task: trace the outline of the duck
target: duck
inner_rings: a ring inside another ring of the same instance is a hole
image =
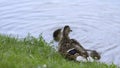
[[[59,48],[58,46],[58,52],[63,56],[68,59],[73,60],[79,60],[77,59],[82,57],[86,62],[86,57],[88,57],[88,55],[86,51],[80,47],[77,41],[73,39],[70,39],[69,35],[70,31],[71,33],[72,31],[68,25],[66,25],[63,30],[62,37],[59,42],[59,46],[58,44]]]
[[[87,52],[88,52],[89,56],[91,56],[94,60],[100,60],[101,59],[100,53],[95,50],[86,49]],[[88,52],[89,51],[89,52]]]
[[[82,57],[80,56],[81,54],[84,58],[82,59],[87,58],[87,61],[89,56],[94,60],[100,60],[101,56],[100,55],[97,51],[88,49],[85,49],[78,41],[74,39],[70,39],[69,37],[69,33],[72,32],[72,31],[68,25],[66,26],[65,26],[63,31],[62,33],[62,29],[58,29],[53,32],[53,36],[54,40],[58,42],[59,41],[60,41],[59,46],[59,51],[61,54],[62,52],[62,50],[65,51],[63,50],[65,49],[60,49],[60,47],[63,47],[61,46],[63,42],[61,41],[64,41],[66,38],[69,42],[70,40],[69,45],[70,45],[75,48],[69,49],[67,52],[69,53],[63,54],[67,56],[65,57],[69,56],[69,59],[74,59],[75,60],[77,56],[78,56]],[[62,35],[63,33],[63,37]],[[79,53],[80,51],[80,55]]]

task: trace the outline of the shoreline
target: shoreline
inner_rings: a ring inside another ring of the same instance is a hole
[[[73,61],[70,61],[65,59],[54,49],[50,46],[48,46],[52,43],[49,43],[45,42],[45,41],[41,35],[37,38],[34,37],[29,35],[22,39],[16,38],[12,36],[12,37],[9,35],[4,35],[0,34],[0,60],[1,58],[0,66],[3,68],[30,68],[28,67],[35,68],[73,68],[74,65],[74,68],[89,68],[87,67],[92,68],[116,68],[118,67],[114,64],[109,65],[104,63],[95,62],[89,63],[91,62],[83,63],[77,63]]]

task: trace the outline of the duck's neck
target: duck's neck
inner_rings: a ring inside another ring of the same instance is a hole
[[[63,38],[70,39],[69,36],[69,34],[67,34],[63,33]]]

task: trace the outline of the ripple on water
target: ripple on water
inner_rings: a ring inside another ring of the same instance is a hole
[[[110,0],[111,1],[95,0],[91,1],[87,0],[77,0],[75,1],[71,0],[68,2],[69,1],[53,0],[50,1],[46,0],[35,0],[37,1],[29,0],[25,0],[13,1],[15,0],[6,1],[1,0],[0,3],[0,32],[3,33],[8,34],[12,34],[16,35],[17,33],[20,37],[24,37],[29,33],[33,34],[32,35],[37,37],[38,35],[42,33],[46,41],[49,42],[53,39],[52,36],[53,31],[58,28],[63,28],[65,24],[66,25],[70,25],[70,26],[73,31],[70,35],[71,38],[75,38],[76,39],[86,48],[94,49],[101,53],[102,57],[101,62],[111,63],[113,62],[118,65],[120,65],[120,61],[117,61],[120,59],[120,55],[119,51],[120,47],[120,41],[119,43],[120,37],[120,28],[119,30],[120,24],[120,12],[120,7],[119,9],[120,4],[118,0],[114,1]]]

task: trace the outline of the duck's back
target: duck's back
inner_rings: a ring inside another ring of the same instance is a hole
[[[71,39],[72,45],[74,47],[81,51],[85,51],[85,49],[77,40],[73,39]]]

